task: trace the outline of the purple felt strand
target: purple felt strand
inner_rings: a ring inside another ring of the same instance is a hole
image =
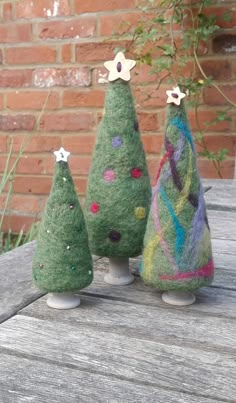
[[[177,146],[174,152],[174,156],[173,157],[176,164],[180,158],[183,151],[185,141],[185,137],[181,135],[178,140]],[[170,165],[169,164],[167,168],[163,174],[162,181],[164,184],[171,175],[171,172]]]
[[[182,184],[180,177],[177,170],[176,164],[173,153],[171,153],[169,157],[169,161],[171,172],[173,179],[173,181],[179,192],[181,192],[183,187]],[[165,147],[168,152],[173,146],[170,142],[166,135],[165,140]]]
[[[205,218],[206,214],[205,205],[202,186],[200,186],[198,202],[198,207],[195,213],[192,221],[191,228],[189,233],[188,244],[186,249],[183,254],[182,261],[190,261],[192,262],[192,266],[194,266],[196,262],[196,260],[199,254],[198,251],[198,246],[202,238],[205,225]]]

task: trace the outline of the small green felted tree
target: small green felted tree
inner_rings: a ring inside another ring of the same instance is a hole
[[[104,64],[109,71],[109,84],[106,95],[104,115],[99,126],[96,144],[94,150],[92,164],[89,175],[85,209],[91,251],[97,255],[109,257],[112,261],[111,271],[104,280],[112,284],[127,284],[134,281],[128,270],[128,259],[141,253],[151,197],[151,191],[150,180],[144,151],[140,136],[138,123],[131,90],[129,85],[130,71],[135,65],[134,61],[126,59],[120,51],[114,59]]]
[[[79,305],[79,298],[71,293],[86,287],[92,282],[93,278],[92,259],[88,244],[88,236],[83,214],[74,186],[73,180],[68,165],[67,158],[70,153],[61,148],[59,151],[53,152],[56,156],[56,161],[53,184],[49,197],[46,204],[45,211],[40,226],[37,242],[36,252],[33,261],[33,277],[35,285],[39,288],[55,294],[51,295],[47,302],[49,306],[61,309],[66,309]]]
[[[205,205],[203,191],[196,164],[196,155],[192,136],[188,124],[188,120],[182,99],[186,95],[177,87],[171,91],[167,91],[169,107],[167,113],[166,126],[163,150],[163,155],[157,175],[156,185],[154,189],[144,242],[144,249],[141,275],[146,283],[168,292],[163,294],[163,301],[179,305],[186,305],[194,302],[195,296],[189,292],[209,284],[213,278],[213,264],[210,234]]]

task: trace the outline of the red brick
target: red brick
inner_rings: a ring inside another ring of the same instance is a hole
[[[72,156],[74,153],[83,154],[91,154],[93,150],[95,143],[96,137],[95,135],[87,134],[84,135],[80,134],[81,135],[76,135],[72,136],[68,135],[69,136],[63,136],[62,141],[62,145],[67,151],[67,149],[72,151]]]
[[[212,44],[213,52],[217,54],[226,54],[230,56],[231,55],[235,55],[236,51],[236,37],[235,33],[220,33],[222,34],[218,35],[214,38],[213,37]]]
[[[91,165],[92,157],[90,156],[78,156],[72,155],[70,161],[70,166],[73,173],[73,174],[78,175],[82,175],[80,176],[86,175],[86,177],[89,173],[89,172]]]
[[[13,10],[12,3],[4,3],[3,6],[3,21],[9,21],[13,19]]]
[[[101,15],[99,19],[100,31],[100,35],[103,36],[110,36],[114,34],[121,34],[133,32],[134,29],[137,25],[141,18],[142,14],[141,12],[132,12],[134,13],[129,13],[117,15],[117,13],[113,15]]]
[[[229,151],[229,156],[235,156],[236,154],[236,136],[232,135],[223,135],[219,134],[217,135],[205,135],[204,137],[204,141],[208,149],[216,153],[221,149],[228,149]],[[203,149],[197,143],[196,145],[196,150],[198,151],[202,151]]]
[[[0,136],[0,152],[3,153],[7,151],[7,136],[2,134]]]
[[[93,70],[93,81],[94,85],[101,84],[107,84],[109,82],[108,79],[108,75],[109,73],[107,69],[103,66],[100,67]]]
[[[235,7],[231,7],[230,5],[225,7],[222,7],[222,5],[217,6],[219,7],[208,7],[204,9],[204,15],[208,17],[215,16],[216,18],[216,24],[221,28],[227,29],[236,27],[236,11]],[[225,13],[227,13],[230,12],[230,13],[231,18],[227,22],[224,18]]]
[[[32,81],[32,75],[33,71],[31,70],[24,69],[20,70],[1,70],[0,79],[0,87],[28,87],[31,85]]]
[[[19,163],[18,163],[16,171],[17,173],[28,174],[39,174],[43,173],[44,169],[43,161],[42,158],[38,157],[30,157],[26,155],[23,155],[20,159]]]
[[[71,62],[72,58],[72,46],[70,44],[66,44],[61,46],[61,58],[62,62],[67,63]]]
[[[30,195],[22,195],[12,194],[10,200],[8,204],[9,209],[15,213],[17,212],[24,213],[33,213],[40,212],[45,202],[45,197],[43,197],[39,198],[38,196]],[[0,196],[0,205],[2,206],[4,205],[6,201],[7,195],[2,193]]]
[[[163,142],[163,136],[162,136],[158,134],[156,135],[142,135],[142,140],[144,147],[146,153],[160,153]]]
[[[96,21],[95,17],[84,17],[66,21],[51,21],[40,24],[37,26],[38,37],[42,39],[56,39],[79,38],[84,38],[94,36],[96,28]]]
[[[23,214],[24,215],[18,215],[12,214],[9,216],[4,216],[3,224],[2,229],[3,232],[7,232],[10,228],[12,232],[18,234],[22,229],[25,233],[29,230],[35,219],[35,218],[36,217]]]
[[[42,195],[46,194],[48,195],[50,191],[52,183],[52,178],[47,176],[37,176],[30,175],[26,176],[17,176],[14,178],[13,187],[13,193],[26,194],[30,193],[35,194],[42,194]]]
[[[66,107],[103,107],[104,105],[104,101],[105,95],[104,91],[95,90],[83,91],[79,91],[67,90],[69,91],[64,91],[63,98],[63,106]]]
[[[201,178],[216,178],[220,179],[213,165],[209,160],[200,158],[197,160],[199,170]],[[235,167],[234,160],[230,159],[228,159],[224,161],[223,160],[221,172],[224,179],[233,179],[234,177],[234,169]]]
[[[23,155],[20,159],[17,165],[16,169],[16,173],[33,174],[39,174],[43,173],[43,162],[41,158],[29,157],[25,155]],[[0,161],[0,172],[4,172],[7,162],[7,156],[1,156]],[[13,163],[16,161],[16,157],[12,157],[9,163],[9,168],[12,167]]]
[[[157,114],[155,113],[149,113],[139,112],[138,114],[139,126],[141,131],[154,131],[158,129],[158,125]]]
[[[212,59],[210,60],[203,60],[201,61],[201,65],[206,75],[212,77],[213,79],[220,80],[228,80],[232,78],[232,68],[230,60]]]
[[[97,115],[97,127],[99,125],[104,115],[104,112],[98,112]]]
[[[55,86],[74,86],[72,87],[79,86],[77,87],[85,86],[89,86],[91,82],[91,74],[89,69],[85,67],[80,67],[76,68],[59,69],[53,68],[39,68],[35,70],[33,80],[35,86],[41,88],[47,88]]]
[[[69,0],[62,0],[58,1],[52,0],[18,0],[16,3],[16,18],[25,18],[46,17],[50,17],[63,16],[70,15],[70,4]]]
[[[74,152],[70,157],[70,168],[73,175],[82,175],[80,176],[88,175],[91,164],[91,161],[92,157],[90,156],[82,156],[74,155]],[[46,174],[52,174],[54,171],[55,164],[55,160],[53,159],[47,159],[45,162],[45,168]],[[67,149],[72,150],[72,146]]]
[[[207,87],[204,91],[204,100],[207,105],[223,105],[228,104],[228,102],[218,91],[218,90],[213,87]],[[219,85],[220,88],[223,92],[232,102],[236,103],[236,85],[231,84],[233,85]]]
[[[0,94],[0,109],[3,109],[3,94]]]
[[[74,0],[74,9],[76,14],[78,14],[90,12],[105,11],[112,11],[126,9],[135,8],[135,0],[95,0],[97,1],[92,0],[80,1]]]
[[[192,60],[187,60],[184,66],[181,65],[182,61],[181,59],[175,62],[172,68],[172,70],[173,74],[177,77],[181,75],[182,78],[183,76],[186,80],[187,77],[193,78],[193,72],[196,67],[195,65],[194,67],[194,61]],[[164,76],[165,76],[167,72],[165,71],[163,71],[159,76],[159,80]],[[201,78],[201,74],[199,74],[200,76]]]
[[[16,110],[41,110],[45,105],[46,109],[57,109],[59,105],[59,94],[55,92],[50,94],[46,104],[45,103],[47,98],[48,94],[47,92],[39,91],[16,91],[7,93],[7,99],[6,104],[9,109]]]
[[[36,121],[34,116],[30,115],[23,114],[21,115],[13,115],[15,116],[9,115],[0,115],[0,130],[2,131],[6,131],[27,130],[33,130]]]
[[[38,196],[32,195],[25,195],[13,194],[11,198],[9,207],[16,212],[25,213],[33,213],[40,212],[45,203],[45,197],[43,198],[39,198]]]
[[[131,74],[132,74],[132,82],[133,84],[137,83],[139,84],[156,82],[157,84],[158,80],[157,74],[153,74],[152,71],[152,67],[148,66],[145,64],[139,64],[141,65],[136,65]]]
[[[28,47],[9,48],[5,50],[5,56],[7,64],[33,64],[38,63],[42,64],[43,63],[51,63],[56,62],[56,48],[47,46],[31,46]]]
[[[230,122],[228,121],[223,121],[212,124],[209,125],[210,122],[214,121],[215,117],[216,119],[217,114],[215,111],[209,110],[199,110],[198,113],[198,117],[200,125],[201,130],[209,132],[214,131],[212,132],[229,131],[230,129]],[[189,115],[190,125],[192,130],[195,131],[199,130],[197,125],[196,123],[195,112],[190,110]]]
[[[156,83],[158,81],[157,74],[151,74],[151,67],[144,64],[140,64],[142,65],[136,65],[131,74],[132,74],[132,84],[149,83],[155,82]],[[101,66],[93,70],[93,80],[95,85],[98,84],[104,84],[108,83],[108,71],[105,67]]]
[[[43,116],[40,124],[41,129],[45,131],[81,131],[85,130],[86,131],[91,129],[94,125],[94,115],[90,112],[82,112],[80,113],[68,113],[52,114],[48,114]]]
[[[79,178],[74,178],[74,182],[76,189],[79,194],[84,194],[86,193],[87,185],[87,177],[81,177]],[[73,172],[72,173],[73,175]]]
[[[136,102],[136,103],[139,107],[146,108],[152,108],[161,107],[166,105],[166,93],[164,89],[159,89],[161,88],[142,86],[144,87],[134,88],[133,92]]]
[[[1,49],[0,50],[0,64],[3,64],[3,53]]]
[[[114,50],[118,47],[127,48],[129,43],[129,41],[120,41],[118,42],[106,42],[81,43],[76,45],[76,61],[79,62],[85,63],[90,62],[95,62],[107,60],[112,60],[114,57]]]
[[[29,24],[23,24],[10,23],[6,24],[1,24],[0,27],[0,43],[15,43],[26,42],[31,40],[31,25]]]
[[[61,146],[61,138],[58,136],[50,136],[39,134],[34,134],[30,140],[29,145],[25,148],[25,152],[36,153],[48,152],[52,153],[53,151],[58,150]],[[16,135],[13,139],[13,152],[19,152],[21,148],[27,139],[27,137],[22,135]]]

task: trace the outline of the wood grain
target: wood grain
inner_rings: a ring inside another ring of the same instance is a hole
[[[205,186],[211,186],[211,189],[208,191],[204,195],[208,209],[211,209],[223,211],[236,211],[236,180],[207,180],[203,182]]]
[[[207,287],[203,288],[197,292],[197,300],[195,304],[187,307],[171,307],[163,302],[161,298],[161,292],[143,284],[142,280],[138,277],[135,278],[135,282],[128,286],[110,286],[103,281],[104,273],[95,270],[94,282],[80,293],[83,302],[83,296],[91,296],[106,300],[113,305],[113,301],[127,302],[136,305],[135,309],[139,309],[139,305],[151,306],[159,309],[170,310],[172,313],[176,311],[179,316],[188,312],[198,312],[199,315],[205,314],[215,316],[221,316],[227,318],[236,318],[236,304],[235,291],[214,287]],[[51,317],[59,315],[60,318],[64,317],[63,313],[57,313],[57,311],[46,309],[45,301],[40,299],[40,300],[20,311],[20,314],[38,317],[40,311],[43,307],[47,310],[47,314]],[[73,314],[74,311],[69,311],[64,314],[69,317]]]
[[[0,288],[0,323],[13,315],[20,309],[40,297],[43,293],[32,287],[32,281],[31,266],[32,258],[35,248],[35,243],[30,243],[23,246],[1,256],[0,257],[0,271],[1,275]]]
[[[230,211],[221,212],[213,210],[208,210],[207,213],[211,231],[211,235],[213,239],[233,240],[236,241],[236,212],[228,212]]]
[[[124,334],[128,337],[136,337],[151,340],[157,340],[165,344],[183,345],[209,351],[227,351],[236,357],[236,345],[235,341],[236,323],[235,313],[228,317],[212,315],[196,310],[172,309],[167,306],[163,307],[157,305],[128,303],[116,300],[110,300],[102,298],[83,296],[80,309],[67,311],[54,311],[48,308],[44,298],[21,311],[22,315],[40,319],[63,323],[67,323],[73,326],[92,326],[93,329],[102,328],[112,333]],[[188,330],[183,333],[183,329]]]
[[[116,378],[86,371],[80,370],[75,366],[58,365],[54,362],[50,362],[46,360],[36,360],[0,353],[0,359],[1,363],[0,370],[0,403],[7,403],[99,403],[168,403],[215,403],[214,399],[200,397],[177,391],[160,388],[140,382],[127,381],[124,377]]]
[[[184,342],[179,346],[159,342],[157,335],[156,340],[150,340],[148,333],[146,338],[135,335],[127,337],[125,333],[119,335],[114,331],[110,331],[102,326],[85,326],[81,324],[74,326],[70,324],[38,319],[19,315],[14,317],[2,324],[0,331],[1,352],[37,361],[45,360],[60,367],[70,367],[84,371],[112,377],[114,379],[124,379],[130,382],[141,383],[160,388],[193,394],[197,396],[230,402],[235,402],[236,390],[236,373],[235,356],[228,352],[215,351],[211,352],[199,349],[197,339],[195,343],[195,348],[186,346]]]
[[[210,180],[203,183],[211,188],[205,195],[208,207],[208,215],[211,228],[213,251],[216,269],[213,285],[198,290],[196,303],[188,307],[171,307],[162,301],[160,292],[144,285],[138,274],[138,265],[140,258],[130,259],[130,266],[135,275],[135,282],[128,286],[119,287],[106,284],[103,280],[104,274],[109,268],[109,261],[105,258],[94,257],[95,281],[81,292],[81,306],[77,309],[66,311],[53,310],[46,306],[46,297],[32,287],[31,274],[31,264],[35,246],[34,242],[17,249],[0,257],[0,321],[6,321],[0,325],[0,403],[26,403],[31,401],[35,403],[117,403],[135,402],[168,403],[199,403],[236,402],[236,274],[236,181],[227,181]]]

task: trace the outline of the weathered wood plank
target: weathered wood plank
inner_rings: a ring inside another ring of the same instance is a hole
[[[228,280],[232,281],[235,286],[235,270],[236,264],[235,255],[227,255],[222,253],[214,252],[214,257],[215,267],[219,269],[224,269],[229,271],[229,278],[225,276],[225,274],[222,270],[222,272],[220,270],[215,273],[218,273],[218,277],[216,277],[216,280],[218,280],[219,274],[223,273],[224,275],[221,280],[222,282],[221,281],[222,286],[226,287],[230,287],[228,283]]]
[[[62,365],[58,366],[55,362],[49,362],[46,360],[36,361],[22,357],[17,357],[0,353],[1,366],[0,367],[0,403],[26,403],[30,402],[37,403],[93,403],[125,403],[157,403],[215,403],[215,399],[205,398],[171,390],[163,389],[153,386],[126,380],[80,370],[74,366],[66,366]]]
[[[204,186],[211,186],[211,189],[204,194],[204,195],[208,209],[220,210],[229,211],[236,211],[236,180],[205,180],[203,182]]]
[[[31,286],[32,282],[31,265],[32,258],[34,251],[34,243],[29,243],[8,253],[0,256],[0,271],[1,275],[0,288],[0,323],[13,315],[20,309],[40,297],[43,293],[35,289]]]
[[[12,316],[18,311],[38,298],[45,293],[36,289],[32,284],[32,258],[35,250],[36,242],[31,242],[23,246],[13,250],[0,256],[0,272],[1,276],[0,287],[0,323]],[[93,258],[94,262],[100,258],[95,255]]]
[[[231,212],[227,211],[221,212],[214,210],[208,210],[208,217],[211,230],[211,235],[213,239],[235,240],[236,240],[236,212]]]
[[[0,340],[1,352],[26,357],[33,360],[44,360],[55,362],[57,366],[69,366],[92,373],[109,376],[134,382],[177,391],[184,392],[207,398],[229,402],[235,402],[236,390],[236,364],[235,357],[229,353],[201,351],[196,340],[196,348],[191,348],[184,345],[180,346],[168,345],[155,340],[149,340],[149,335],[145,338],[139,338],[134,335],[129,337],[124,334],[117,334],[101,327],[85,326],[81,324],[72,325],[26,317],[17,315],[1,325],[0,332]],[[174,334],[172,340],[175,341]]]
[[[233,255],[235,258],[235,263],[236,261],[236,240],[232,240],[216,239],[212,239],[212,244],[213,254],[216,253],[220,253],[224,255]]]
[[[69,323],[71,325],[87,326],[91,325],[94,330],[97,326],[100,328],[107,329],[110,333],[124,334],[128,337],[135,337],[158,341],[165,344],[183,345],[191,347],[195,347],[210,351],[227,351],[236,356],[236,345],[235,341],[236,327],[236,318],[231,316],[231,318],[211,316],[200,311],[194,310],[175,310],[168,307],[146,304],[137,304],[92,297],[83,296],[81,308],[77,310],[71,310],[68,312],[54,311],[48,308],[46,304],[46,299],[43,298],[21,311],[22,315],[50,321]],[[187,329],[186,333],[182,329]]]
[[[182,312],[195,311],[211,315],[215,315],[232,318],[236,318],[236,296],[235,292],[236,288],[236,280],[234,290],[226,290],[218,287],[218,283],[215,281],[215,286],[211,287],[205,287],[197,291],[197,300],[195,304],[187,307],[171,307],[163,302],[161,298],[161,292],[143,284],[142,280],[138,277],[135,278],[135,282],[129,286],[125,287],[110,286],[103,281],[104,274],[96,271],[94,282],[86,289],[81,294],[96,296],[138,304],[151,305],[153,306],[170,310],[176,310],[182,314]],[[229,275],[227,271],[225,275]]]

